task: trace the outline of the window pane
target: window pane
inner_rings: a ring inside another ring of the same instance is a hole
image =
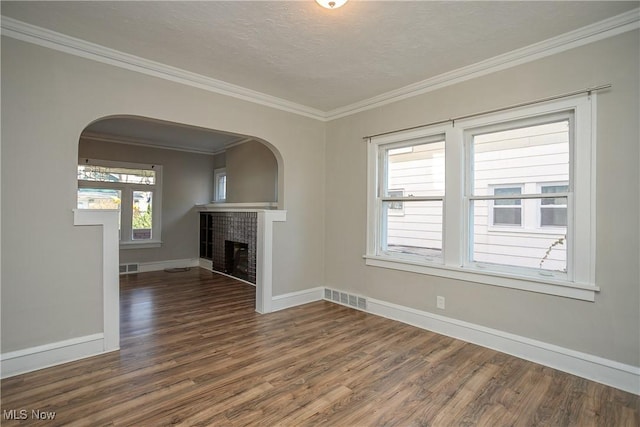
[[[218,200],[225,200],[226,198],[226,175],[221,175],[218,177],[217,186],[217,195]]]
[[[522,193],[521,187],[510,187],[506,188],[494,188],[494,194],[502,196],[507,195],[518,195]],[[503,199],[501,200],[495,200],[494,205],[504,206],[521,205],[521,199]]]
[[[78,165],[78,180],[85,181],[114,182],[123,183],[138,184],[155,185],[156,177],[154,170],[140,169],[133,169],[117,167],[108,167],[92,165]]]
[[[445,162],[444,140],[439,142],[424,143],[406,147],[385,150],[387,169],[386,180],[384,188],[384,196],[391,196],[388,190],[403,188],[405,196],[444,196]]]
[[[568,185],[554,185],[550,186],[541,186],[541,193],[561,193],[568,192]],[[546,198],[542,199],[541,204],[544,205],[562,205],[566,206],[566,198],[561,197],[557,198]]]
[[[442,241],[443,205],[442,201],[404,201],[403,206],[404,215],[400,216],[394,215],[393,202],[383,202],[382,252],[433,259],[442,259]]]
[[[80,188],[78,190],[77,207],[80,209],[120,209],[121,199],[121,194],[120,190],[110,189],[102,189]]]
[[[567,227],[567,208],[548,208],[543,207],[541,210],[541,226],[552,226]]]
[[[494,225],[521,225],[522,221],[521,212],[522,214],[521,208],[496,207],[494,210],[494,216],[493,220]]]
[[[118,215],[119,235],[120,237],[121,221],[121,191],[113,189],[102,189],[80,188],[79,187],[77,195],[77,207],[80,209],[118,209],[119,211]]]
[[[475,262],[496,264],[505,266],[524,267],[543,270],[566,271],[566,254],[565,229],[557,234],[540,233],[533,230],[526,232],[495,231],[488,227],[488,211],[491,201],[483,201],[477,200],[471,202],[472,228],[472,248],[471,261]],[[523,200],[523,205],[530,203],[534,204],[539,203],[538,199]],[[515,208],[501,208],[496,210],[517,209]]]
[[[536,186],[529,186],[525,184],[538,182],[542,176],[545,180],[564,181],[569,181],[569,120],[564,120],[556,122],[496,132],[474,135],[472,151],[473,159],[473,195],[490,195],[490,186],[518,183],[525,183],[523,194],[535,194],[538,190]]]
[[[133,206],[132,229],[132,240],[148,240],[152,238],[152,202],[153,192],[149,191],[133,191]]]

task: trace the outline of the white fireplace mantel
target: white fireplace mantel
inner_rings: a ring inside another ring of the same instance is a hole
[[[285,222],[287,210],[278,210],[274,209],[274,203],[215,203],[204,205],[197,205],[196,208],[201,212],[257,212],[256,272],[256,311],[260,313],[268,313],[272,311],[273,258],[273,222]]]

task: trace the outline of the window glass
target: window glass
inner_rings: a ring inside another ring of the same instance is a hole
[[[522,199],[498,199],[493,202],[493,225],[514,225],[518,226],[522,225]],[[494,188],[494,195],[517,195],[522,193],[522,187],[505,187],[503,188]]]
[[[384,173],[384,177],[380,200],[381,204],[381,235],[379,249],[381,253],[404,257],[415,257],[420,259],[441,262],[443,243],[443,210],[445,171],[445,147],[442,135],[418,139],[412,146],[406,141],[387,145],[384,150],[380,166]]]
[[[156,181],[156,174],[154,170],[140,169],[133,169],[117,167],[110,167],[91,165],[78,165],[78,180],[87,181],[112,182],[132,184],[155,185]]]
[[[567,227],[567,197],[554,197],[552,198],[545,198],[541,199],[540,219],[540,225],[543,227]],[[564,193],[568,192],[568,185],[543,185],[541,188],[541,193]]]
[[[471,201],[470,206],[472,222],[470,236],[471,249],[470,256],[472,262],[566,272],[567,246],[565,242],[567,221],[566,197],[532,197],[524,199],[494,198],[521,194],[531,195],[564,193],[568,192],[569,185],[539,185],[537,181],[552,179],[568,182],[570,169],[569,160],[569,119],[565,119],[552,122],[519,127],[506,125],[507,129],[473,135],[471,151],[472,157],[472,196],[482,197]],[[556,234],[539,231],[535,206],[540,206],[540,226],[565,227]],[[488,221],[487,214],[493,221]]]
[[[152,206],[153,192],[149,191],[133,191],[133,205],[132,228],[132,240],[148,240],[152,239]]]
[[[385,196],[392,196],[388,192],[398,188],[404,188],[404,195],[408,197],[431,196],[444,196],[445,166],[445,160],[444,141],[437,141],[418,144],[407,147],[389,148],[385,151],[387,170],[385,184]]]
[[[383,202],[383,211],[389,214],[386,219],[386,231],[383,236],[383,251],[394,254],[403,255],[410,255],[434,260],[442,258],[442,241],[443,201],[404,201],[404,216],[392,216],[394,202]]]
[[[517,183],[538,182],[541,178],[562,181],[568,180],[569,172],[569,120],[563,120],[555,122],[474,135],[472,151],[473,159],[472,167],[473,181],[473,195],[488,195],[490,186]],[[538,193],[538,188],[525,186],[524,194]]]

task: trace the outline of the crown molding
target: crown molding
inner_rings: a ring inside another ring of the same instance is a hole
[[[640,28],[640,7],[627,12],[538,43],[519,49],[464,67],[361,101],[326,112],[326,120],[330,121],[389,104],[482,76],[529,62],[630,31]]]
[[[391,91],[345,106],[328,111],[323,111],[184,70],[135,56],[3,16],[1,21],[2,35],[85,58],[205,90],[322,121],[330,121],[389,104],[472,79],[516,66],[640,28],[640,7],[624,13],[544,41],[519,49]]]
[[[117,136],[95,132],[84,131],[80,137],[80,140],[97,141],[102,142],[138,146],[148,148],[168,150],[208,155],[214,155],[220,152],[219,150],[200,150],[192,148],[183,148],[183,147],[155,144],[146,140],[137,138]]]
[[[239,86],[129,54],[33,25],[2,15],[1,20],[2,35],[88,59],[171,81],[265,106],[319,120],[325,121],[325,112],[320,110]]]

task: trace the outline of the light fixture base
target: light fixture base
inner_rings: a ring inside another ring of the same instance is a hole
[[[316,0],[317,3],[321,6],[327,9],[336,9],[344,5],[348,0]]]

